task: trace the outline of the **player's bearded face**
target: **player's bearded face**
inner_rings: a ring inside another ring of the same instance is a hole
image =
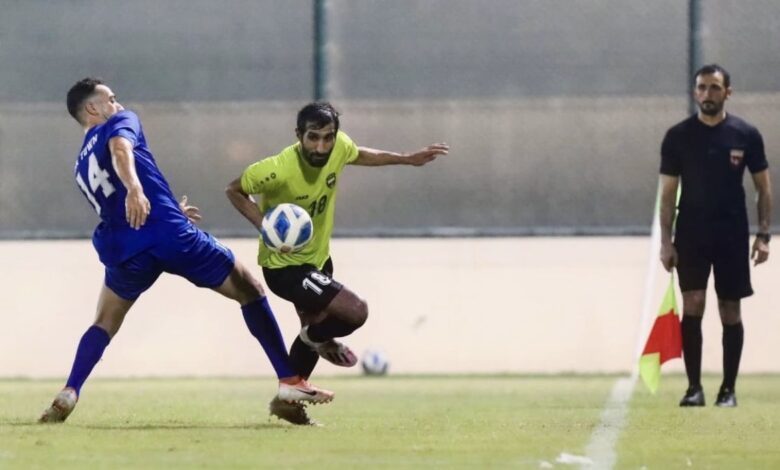
[[[301,145],[301,156],[308,164],[314,167],[323,167],[328,161],[334,147],[336,134],[335,125],[331,123],[319,129],[314,129],[308,126],[302,136],[299,131],[299,138]]]
[[[694,93],[697,104],[702,114],[709,116],[715,116],[719,114],[723,111],[726,101],[730,93],[730,89],[724,86],[722,74],[718,72],[710,75],[702,75],[697,78]]]
[[[91,101],[91,105],[94,112],[97,115],[104,121],[108,120],[112,116],[125,108],[117,101],[116,96],[109,87],[101,84],[95,88],[95,94]]]

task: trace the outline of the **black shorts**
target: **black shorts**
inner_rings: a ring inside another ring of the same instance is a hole
[[[714,237],[697,237],[678,232],[674,242],[678,255],[678,262],[677,269],[681,291],[706,290],[711,267],[715,281],[715,289],[719,299],[728,300],[738,300],[753,294],[750,278],[749,234],[744,233],[720,234]]]
[[[278,296],[293,303],[297,310],[313,314],[318,313],[325,309],[341,290],[344,286],[332,278],[333,270],[333,261],[329,257],[321,271],[313,265],[306,264],[274,269],[264,267],[263,272],[265,280],[270,290]]]

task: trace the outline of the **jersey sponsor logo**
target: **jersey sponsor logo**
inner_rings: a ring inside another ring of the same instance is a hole
[[[336,182],[336,176],[335,172],[329,174],[326,179],[326,183],[327,187],[332,189],[335,186]]]
[[[301,200],[305,200],[309,198],[309,195],[299,195],[298,197],[297,195],[295,199],[296,201]]]
[[[736,167],[740,166],[741,162],[743,161],[744,155],[744,150],[740,149],[730,149],[730,162],[732,166]]]

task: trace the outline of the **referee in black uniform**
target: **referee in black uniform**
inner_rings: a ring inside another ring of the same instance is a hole
[[[660,168],[662,187],[660,217],[662,243],[660,259],[667,272],[676,266],[683,300],[682,336],[684,359],[689,386],[679,406],[704,406],[705,400],[700,381],[702,348],[701,322],[704,312],[706,290],[709,274],[712,268],[723,330],[723,379],[715,405],[727,407],[737,406],[735,386],[743,344],[743,328],[740,310],[740,300],[753,294],[750,279],[750,256],[758,266],[769,258],[771,198],[771,185],[762,137],[757,129],[745,121],[725,111],[725,103],[731,93],[729,73],[716,63],[702,67],[696,72],[693,94],[699,109],[697,113],[669,129],[662,143]],[[745,197],[742,181],[745,168],[750,171],[758,196],[758,231],[751,249]],[[678,186],[681,182],[682,187],[674,238],[672,232]]]

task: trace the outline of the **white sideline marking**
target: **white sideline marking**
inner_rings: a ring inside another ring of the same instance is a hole
[[[617,457],[615,446],[625,424],[628,409],[628,405],[639,376],[638,362],[642,352],[646,334],[652,321],[652,295],[656,280],[658,260],[657,256],[660,250],[660,222],[659,215],[661,184],[659,180],[656,198],[656,206],[654,210],[642,307],[637,335],[633,366],[630,377],[617,380],[601,414],[600,421],[593,433],[586,448],[586,456],[592,460],[593,464],[582,464],[581,468],[610,470],[614,467]]]
[[[558,463],[567,464],[580,464],[586,466],[592,465],[593,461],[587,457],[570,454],[563,452],[554,460]]]
[[[628,378],[622,378],[616,381],[600,417],[600,422],[594,430],[586,449],[586,456],[591,460],[593,464],[583,464],[581,468],[611,470],[614,466],[617,459],[615,448],[616,443],[626,422],[629,401],[637,380],[633,376]]]

